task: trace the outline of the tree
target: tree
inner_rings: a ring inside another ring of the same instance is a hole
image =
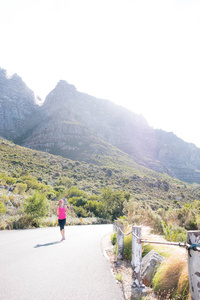
[[[125,195],[126,194],[122,191],[117,191],[115,192],[113,191],[109,188],[102,190],[101,200],[105,207],[105,210],[108,217],[111,217],[112,220],[116,219],[121,216],[123,215],[123,213],[124,201],[126,200]]]
[[[87,203],[87,199],[85,199],[82,197],[74,197],[69,199],[69,203],[75,206],[80,207],[78,206],[83,206]]]
[[[87,211],[87,212],[91,212],[95,217],[105,217],[105,208],[102,202],[88,200],[84,207]]]
[[[26,200],[24,204],[25,209],[25,213],[32,224],[32,225],[37,226],[38,226],[39,222],[42,218],[46,216],[49,210],[49,204],[44,194],[35,193],[34,195]]]

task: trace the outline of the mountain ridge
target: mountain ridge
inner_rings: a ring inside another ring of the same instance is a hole
[[[111,157],[120,151],[120,155],[127,154],[136,162],[146,167],[162,173],[166,173],[171,176],[190,183],[200,183],[200,149],[193,144],[185,142],[174,134],[160,130],[151,128],[143,116],[136,114],[121,106],[115,104],[108,100],[97,98],[77,91],[74,85],[70,84],[61,79],[56,86],[47,96],[42,106],[39,106],[34,103],[34,93],[26,90],[26,85],[18,84],[14,84],[15,92],[10,94],[10,83],[6,77],[4,72],[0,68],[0,103],[4,108],[4,113],[0,115],[0,135],[26,147],[54,154],[58,154],[71,159],[95,163],[99,164],[101,159],[107,155]],[[18,111],[21,109],[22,113],[15,116],[16,106]],[[2,124],[4,124],[6,119],[8,128],[6,131]],[[18,98],[21,105],[15,106]],[[11,116],[7,120],[5,117],[6,113]],[[6,96],[9,105],[5,106]],[[16,129],[9,131],[9,126]],[[27,111],[27,103],[30,104]],[[14,112],[12,108],[14,102]]]

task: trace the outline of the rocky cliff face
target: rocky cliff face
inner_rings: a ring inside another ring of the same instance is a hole
[[[129,154],[137,156],[141,156],[140,137],[147,131],[151,131],[145,119],[141,116],[135,114],[122,107],[118,106],[107,100],[99,99],[77,91],[74,86],[64,81],[60,81],[52,92],[48,95],[42,108],[42,116],[43,121],[30,137],[23,142],[25,146],[34,148],[40,150],[44,150],[56,154],[61,154],[70,158],[89,160],[89,153],[107,155],[111,150],[111,145]],[[134,147],[130,146],[133,142]]]
[[[194,145],[187,143],[180,139],[172,133],[168,133],[161,130],[155,130],[151,128],[143,117],[132,112],[107,100],[98,99],[83,93],[78,92],[74,86],[69,84],[65,81],[60,81],[55,88],[47,97],[42,107],[38,107],[34,101],[34,95],[32,91],[28,89],[21,79],[16,74],[10,79],[6,78],[5,71],[0,70],[0,134],[4,137],[15,141],[24,146],[39,150],[61,155],[76,160],[81,160],[93,163],[98,155],[107,156],[117,155],[117,153],[125,153],[129,155],[138,163],[159,172],[163,172],[187,182],[196,182],[200,183],[200,149]]]
[[[34,126],[35,122],[36,123],[32,117],[37,115],[38,108],[35,102],[35,99],[33,91],[31,91],[17,74],[14,74],[12,77],[8,78],[5,70],[0,69],[0,135],[6,138],[11,140],[15,140],[19,138],[23,135]]]

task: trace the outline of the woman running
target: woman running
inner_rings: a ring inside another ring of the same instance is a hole
[[[61,241],[65,240],[65,231],[64,227],[66,223],[66,215],[68,214],[68,210],[67,207],[64,206],[64,202],[63,199],[60,199],[59,202],[59,206],[57,208],[56,212],[58,216],[58,220],[60,228],[61,235],[62,237]]]

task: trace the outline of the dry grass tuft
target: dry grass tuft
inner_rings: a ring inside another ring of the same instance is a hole
[[[186,299],[190,299],[189,294],[189,283],[188,272],[188,268],[187,263],[183,268],[181,274],[179,278],[177,289],[177,299],[183,299],[181,300]]]
[[[166,299],[170,299],[171,297],[174,299],[188,299],[189,287],[188,275],[187,270],[187,260],[185,255],[182,255],[178,256],[172,256],[167,259],[161,264],[156,273],[153,279],[153,281],[154,291]]]

